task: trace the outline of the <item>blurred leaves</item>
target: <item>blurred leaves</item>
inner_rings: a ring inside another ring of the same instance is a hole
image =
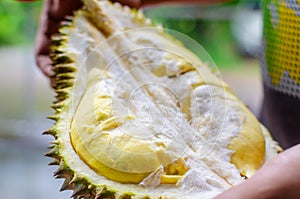
[[[217,66],[229,67],[233,64],[235,64],[240,61],[240,55],[236,52],[236,48],[233,36],[231,32],[231,20],[213,20],[191,19],[178,19],[180,20],[173,19],[169,19],[163,23],[165,27],[176,30],[183,33],[187,35],[196,41],[203,46],[203,47],[213,59]],[[195,52],[200,58],[201,56],[202,50],[199,52]]]
[[[231,17],[237,7],[229,6],[220,5],[222,6],[192,7],[187,7],[174,10],[174,8],[156,8],[156,10],[149,10],[146,12],[156,23],[161,24],[166,28],[180,32],[188,36],[199,43],[207,52],[218,67],[219,66],[229,68],[236,66],[242,60],[237,50],[235,40],[231,30]],[[193,52],[202,58],[203,49],[194,49]],[[165,13],[165,17],[162,17],[161,13]]]
[[[11,0],[1,0],[0,3],[0,45],[22,45],[30,43],[34,40],[36,30],[38,21],[41,4],[43,2],[39,1],[30,3],[19,2]]]

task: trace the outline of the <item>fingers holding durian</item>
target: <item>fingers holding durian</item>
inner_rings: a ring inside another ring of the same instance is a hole
[[[67,15],[72,15],[73,11],[79,9],[82,5],[81,0],[67,0],[63,1],[55,0],[46,0],[43,7],[40,22],[39,28],[37,34],[35,46],[35,55],[36,63],[43,73],[45,75],[50,78],[52,87],[54,82],[54,73],[52,69],[52,64],[51,60],[49,56],[50,52],[51,38],[52,35],[57,33],[61,23]]]
[[[51,84],[54,87],[54,79],[55,73],[53,72],[52,63],[50,58],[51,48],[50,50],[51,42],[51,37],[59,32],[58,30],[61,26],[63,20],[64,21],[67,16],[72,16],[74,11],[82,7],[82,3],[81,0],[63,0],[65,1],[57,0],[45,0],[41,14],[40,22],[36,38],[35,47],[35,57],[36,63],[44,75],[50,78]],[[115,1],[131,7],[140,7],[140,0],[118,0],[120,1]]]

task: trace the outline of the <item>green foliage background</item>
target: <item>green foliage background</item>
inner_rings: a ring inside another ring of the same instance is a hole
[[[24,45],[32,43],[34,39],[36,31],[39,18],[40,9],[43,1],[37,1],[28,3],[24,2],[20,2],[13,0],[1,0],[0,3],[0,45]]]
[[[187,35],[196,41],[206,50],[213,60],[217,66],[229,67],[230,68],[242,61],[240,56],[235,45],[235,41],[231,31],[231,20],[212,20],[190,19],[169,19],[163,23],[165,27],[178,31]],[[198,52],[194,52],[201,58],[202,49]]]

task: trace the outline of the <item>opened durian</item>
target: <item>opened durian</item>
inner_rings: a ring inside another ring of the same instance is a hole
[[[106,1],[85,0],[83,9],[77,11],[73,17],[67,19],[60,30],[60,35],[53,37],[52,56],[56,80],[55,85],[57,101],[53,105],[56,114],[50,118],[56,121],[55,125],[45,133],[55,136],[51,150],[47,155],[54,158],[53,165],[60,165],[55,174],[58,178],[66,178],[61,190],[72,189],[74,198],[210,198],[226,189],[238,184],[250,177],[262,166],[267,159],[275,155],[280,149],[265,129],[229,88],[207,65],[175,39],[166,33],[161,27],[157,27],[139,11]]]

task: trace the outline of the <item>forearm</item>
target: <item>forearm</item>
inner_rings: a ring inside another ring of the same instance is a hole
[[[253,177],[249,179],[245,182],[224,192],[215,198],[218,199],[241,199],[239,198],[248,199],[256,198],[259,199],[265,199],[270,198],[274,199],[289,198],[300,198],[300,170],[299,172],[300,164],[300,145],[298,145],[285,151],[270,161],[259,170]]]

